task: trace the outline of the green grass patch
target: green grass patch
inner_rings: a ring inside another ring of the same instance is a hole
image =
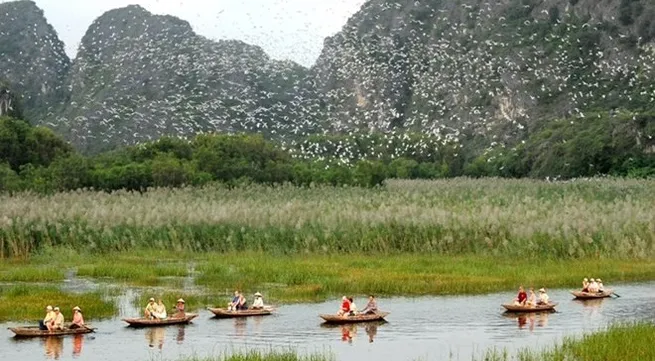
[[[302,355],[293,350],[283,351],[275,351],[273,350],[265,352],[256,350],[250,350],[250,351],[231,353],[225,353],[224,355],[205,357],[198,357],[196,356],[178,359],[178,361],[334,361],[337,359],[333,355],[326,353],[315,353],[307,355]]]
[[[624,324],[614,325],[602,331],[585,335],[580,338],[568,337],[554,347],[541,351],[526,349],[519,351],[515,356],[504,350],[489,350],[481,360],[490,361],[507,361],[511,360],[524,361],[562,361],[566,360],[587,361],[607,361],[611,360],[632,361],[655,360],[655,348],[651,345],[655,344],[655,326],[651,323],[639,323],[635,324]]]
[[[38,264],[34,262],[29,263],[23,261],[19,262],[0,262],[0,282],[52,282],[64,280],[64,270],[60,267],[47,264]]]
[[[97,279],[109,278],[114,281],[127,282],[136,285],[160,285],[166,282],[164,278],[171,277],[183,277],[187,276],[187,265],[173,260],[158,260],[152,257],[146,261],[141,257],[136,257],[128,255],[122,255],[118,260],[114,256],[107,260],[93,260],[78,267],[78,276],[89,277]]]
[[[624,282],[653,280],[655,276],[655,260],[631,260],[598,258],[590,259],[567,259],[559,260],[532,258],[495,257],[484,255],[452,256],[408,253],[383,255],[373,254],[337,254],[273,255],[260,252],[217,253],[157,252],[117,253],[108,260],[101,257],[72,255],[57,259],[50,267],[58,269],[71,264],[78,264],[78,276],[100,278],[109,283],[115,282],[125,286],[153,287],[150,296],[146,290],[136,304],[141,307],[149,297],[162,297],[168,306],[180,297],[186,299],[189,309],[207,306],[223,306],[236,288],[250,296],[257,291],[265,293],[266,302],[278,303],[317,302],[346,294],[355,295],[377,294],[382,296],[476,294],[515,290],[520,283],[526,287],[545,288],[568,287],[577,288],[583,277],[601,277],[608,287]],[[185,280],[192,268],[193,284],[182,293]],[[29,269],[35,266],[27,262],[15,267],[14,274],[21,275],[20,266]],[[19,281],[15,279],[7,278],[8,282]]]
[[[475,294],[514,290],[518,285],[553,288],[558,287],[577,287],[582,277],[601,277],[610,285],[621,282],[652,280],[655,273],[655,260],[605,260],[601,259],[556,261],[525,258],[518,259],[483,256],[452,256],[404,254],[379,256],[375,255],[330,255],[274,256],[257,253],[207,255],[206,261],[199,262],[197,284],[206,286],[210,291],[223,292],[227,289],[239,289],[250,294],[258,291],[265,292],[268,300],[276,302],[293,302],[322,301],[328,298],[346,294],[363,295],[370,293],[387,296],[404,295],[418,296],[424,295]],[[534,267],[537,262],[540,266]]]
[[[16,285],[12,286],[0,286],[0,321],[37,321],[45,316],[45,307],[49,305],[60,307],[67,321],[72,320],[72,308],[78,306],[83,309],[85,319],[90,320],[111,317],[117,313],[117,306],[100,292],[86,293],[66,293],[53,286]]]

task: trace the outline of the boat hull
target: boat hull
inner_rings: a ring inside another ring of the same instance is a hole
[[[53,337],[69,335],[73,335],[91,333],[96,330],[92,328],[83,328],[69,329],[67,328],[63,330],[53,331],[47,331],[40,330],[38,326],[29,326],[25,327],[21,327],[9,328],[15,335],[15,337]]]
[[[553,311],[557,305],[557,303],[552,303],[547,305],[539,305],[534,307],[526,306],[519,306],[512,304],[505,304],[501,305],[509,312],[524,313],[529,313],[549,311]]]
[[[351,316],[341,316],[330,314],[324,314],[318,315],[327,323],[337,324],[356,323],[368,322],[377,321],[383,321],[386,316],[390,314],[389,312],[381,312],[374,314],[361,315]]]
[[[584,300],[593,299],[606,298],[610,297],[613,293],[613,291],[611,290],[607,290],[601,293],[591,293],[579,291],[573,291],[570,293],[574,295],[576,299]]]
[[[143,318],[127,318],[122,320],[128,324],[133,327],[152,327],[172,325],[181,324],[186,324],[198,316],[198,314],[187,313],[184,318],[169,318],[162,320],[151,320]]]
[[[237,318],[250,317],[271,315],[273,311],[269,309],[253,310],[249,310],[229,311],[225,309],[221,308],[208,308],[209,311],[213,313],[215,318]]]

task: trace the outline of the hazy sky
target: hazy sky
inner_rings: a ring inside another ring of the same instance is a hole
[[[66,45],[67,52],[72,58],[77,50],[80,40],[93,20],[108,10],[133,4],[139,4],[153,13],[173,15],[188,21],[198,34],[214,39],[237,39],[260,46],[273,58],[282,59],[290,59],[308,66],[313,63],[321,51],[324,38],[339,31],[349,17],[359,9],[366,0],[35,0]]]

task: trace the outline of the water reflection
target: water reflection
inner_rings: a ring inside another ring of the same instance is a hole
[[[165,327],[151,327],[146,329],[145,336],[150,348],[154,348],[156,347],[160,350],[162,350],[165,338]]]
[[[63,338],[59,337],[46,337],[44,341],[45,352],[48,359],[53,359],[58,360],[61,356],[63,352]]]
[[[573,301],[581,305],[585,308],[595,309],[599,309],[602,304],[605,300],[605,298],[601,298],[597,299],[583,300],[576,299]]]
[[[178,325],[178,330],[177,334],[176,339],[177,344],[182,344],[185,338],[185,329],[186,329],[185,325]]]
[[[84,335],[80,334],[76,335],[75,334],[72,342],[73,342],[73,357],[77,358],[78,357],[79,357],[82,351],[82,348],[84,340]]]
[[[242,338],[245,336],[247,327],[247,320],[245,317],[241,318],[237,317],[238,318],[234,318],[235,335],[238,337]]]
[[[338,324],[322,323],[321,326],[322,328],[331,329],[338,329],[341,334],[341,340],[348,343],[352,343],[354,339],[356,339],[359,329],[363,328],[365,332],[368,337],[368,342],[373,343],[376,336],[378,332],[378,327],[387,323],[386,321],[379,321],[375,322],[356,323],[344,324]]]
[[[535,327],[547,327],[549,319],[550,314],[555,313],[554,311],[545,311],[547,312],[527,313],[513,313],[507,312],[502,314],[504,317],[517,320],[517,324],[519,329],[524,329],[527,327],[531,332],[534,331]]]

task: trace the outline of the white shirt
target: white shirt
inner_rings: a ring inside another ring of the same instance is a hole
[[[589,290],[589,292],[598,292],[599,288],[597,283],[594,281],[595,282],[591,282],[588,288]]]
[[[252,308],[263,308],[264,306],[263,298],[262,297],[258,297],[254,300]]]

